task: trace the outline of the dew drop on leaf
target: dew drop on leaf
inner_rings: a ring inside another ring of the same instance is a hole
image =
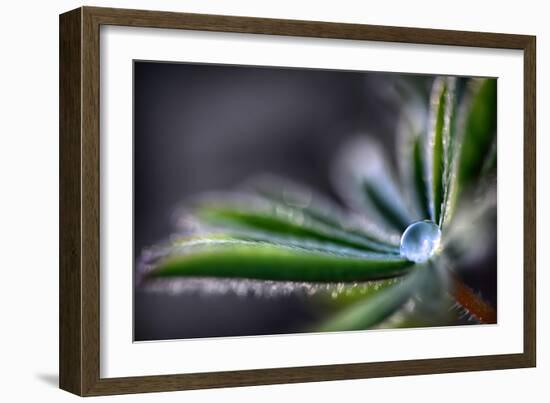
[[[402,235],[400,245],[400,253],[403,258],[418,263],[425,262],[437,253],[440,249],[441,231],[438,225],[433,222],[428,220],[415,222],[408,226]]]

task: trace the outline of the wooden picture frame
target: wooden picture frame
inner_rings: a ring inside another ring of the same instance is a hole
[[[536,364],[536,321],[535,300],[536,236],[535,81],[536,42],[534,36],[320,22],[287,20],[87,7],[82,7],[60,15],[60,358],[60,388],[84,396],[148,392],[364,378],[532,367]],[[111,25],[326,38],[523,50],[524,54],[524,246],[524,302],[523,353],[496,355],[282,368],[115,378],[100,378],[99,251],[100,244],[99,99],[99,31],[101,25]]]

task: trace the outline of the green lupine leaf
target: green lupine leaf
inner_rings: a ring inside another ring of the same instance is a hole
[[[338,159],[334,184],[341,195],[351,207],[373,219],[378,219],[381,225],[391,228],[399,234],[413,221],[411,214],[397,185],[391,166],[384,156],[384,152],[380,146],[371,139],[364,137],[349,143]]]
[[[426,129],[428,112],[425,105],[426,101],[422,98],[415,97],[404,106],[398,123],[397,130],[398,134],[397,141],[398,162],[401,184],[405,194],[410,210],[414,212],[412,215],[413,220],[416,221],[430,217],[428,200],[426,193],[426,188],[424,178],[424,170],[422,156],[422,148],[421,141]]]
[[[342,248],[327,247],[319,245],[317,248],[293,246],[265,242],[247,241],[236,239],[203,238],[180,242],[170,247],[164,257],[157,260],[148,271],[145,277],[205,277],[238,278],[284,281],[332,282],[363,281],[399,276],[408,272],[412,263],[393,255],[377,254]]]
[[[416,265],[406,277],[400,282],[351,305],[335,315],[320,326],[317,331],[333,331],[362,330],[367,329],[383,321],[400,308],[409,300],[431,273],[429,265]]]
[[[376,328],[415,328],[439,326],[450,326],[458,324],[466,324],[471,320],[471,316],[466,316],[456,303],[452,297],[447,294],[435,301],[426,302],[425,298],[414,298],[412,305],[407,306],[407,304],[393,314],[384,321],[378,324]]]
[[[284,235],[299,238],[318,240],[371,251],[398,253],[396,246],[374,241],[365,236],[348,232],[344,230],[332,227],[318,221],[298,210],[275,203],[263,201],[264,203],[237,205],[231,203],[215,202],[200,204],[196,210],[197,216],[204,221],[223,226],[229,229],[233,227],[244,229],[260,231],[276,235]]]
[[[489,181],[476,188],[474,194],[472,189],[468,192],[467,197],[463,199],[457,208],[455,214],[455,218],[447,225],[443,240],[443,246],[446,255],[456,263],[462,263],[478,259],[482,256],[486,256],[495,246],[496,238],[495,234],[497,197],[497,191],[494,181]],[[475,227],[475,231],[471,230]]]
[[[455,104],[454,97],[454,92],[455,82],[454,78],[437,78],[434,82],[430,102],[430,113],[429,128],[424,146],[426,155],[425,157],[427,194],[429,199],[429,203],[430,217],[433,222],[441,224],[441,212],[444,199],[444,192],[445,176],[448,169],[449,158],[446,158],[446,151],[445,143],[448,143],[451,136],[451,127]]]
[[[458,173],[459,184],[463,187],[475,180],[478,176],[484,160],[494,142],[496,134],[497,116],[496,110],[497,106],[497,83],[496,79],[485,79],[472,81],[471,96],[471,102],[466,112],[463,130],[463,135],[459,157],[460,159]]]
[[[405,230],[412,220],[407,212],[403,209],[401,204],[395,203],[390,203],[390,201],[394,195],[393,192],[388,191],[387,185],[378,179],[374,180],[372,178],[369,180],[365,180],[363,184],[363,189],[366,197],[378,212],[380,214],[384,217],[391,226],[400,231]]]
[[[381,328],[418,327],[433,326],[457,323],[457,317],[456,302],[449,292],[451,283],[449,272],[445,267],[445,257],[439,256],[425,265],[426,274],[422,280],[418,285],[411,299],[403,306],[382,322],[376,326]]]
[[[428,196],[425,190],[424,169],[422,155],[422,151],[421,138],[419,135],[413,145],[413,165],[412,169],[414,184],[415,189],[418,200],[418,202],[422,209],[423,217],[430,217],[430,212]]]
[[[475,183],[482,175],[491,171],[496,165],[496,135],[497,113],[497,79],[474,79],[469,81],[459,109],[456,124],[456,132],[450,153],[452,154],[448,180],[448,188],[446,192],[444,203],[444,214],[442,226],[452,218],[460,193]]]
[[[481,170],[480,174],[481,178],[494,173],[496,169],[497,159],[497,140],[496,136],[495,136],[487,154],[484,159]]]
[[[395,77],[389,80],[388,83],[383,85],[383,94],[380,95],[385,101],[388,97],[388,91],[395,108],[402,109],[404,103],[418,100],[425,104],[429,98],[431,89],[432,79],[430,76],[420,75],[422,76],[410,75],[405,75],[396,79]],[[394,91],[389,92],[392,88]]]
[[[399,244],[399,239],[388,233],[384,232],[381,228],[370,225],[359,217],[354,217],[342,210],[342,208],[319,194],[306,187],[282,178],[266,175],[261,176],[249,181],[247,185],[252,191],[267,199],[291,209],[297,210],[313,220],[323,224],[369,240],[377,243],[381,243],[396,246]]]

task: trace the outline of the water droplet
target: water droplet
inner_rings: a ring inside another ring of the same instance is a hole
[[[400,245],[400,253],[402,257],[418,263],[426,261],[440,250],[441,230],[433,221],[426,220],[424,221],[419,221],[409,225],[402,235]]]

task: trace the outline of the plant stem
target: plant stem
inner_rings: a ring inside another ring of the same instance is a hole
[[[495,309],[486,302],[461,280],[456,274],[451,272],[452,282],[451,293],[455,300],[480,322],[484,324],[495,324],[497,321],[497,313]]]

